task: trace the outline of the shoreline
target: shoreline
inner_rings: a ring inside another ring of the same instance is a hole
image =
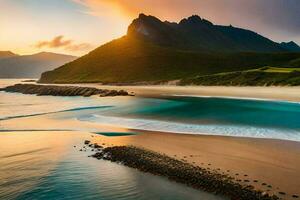
[[[271,195],[275,194],[286,200],[298,199],[292,195],[299,196],[300,180],[300,143],[285,140],[263,139],[240,137],[201,135],[171,133],[137,130],[132,130],[115,126],[85,122],[80,122],[73,119],[67,119],[60,117],[56,114],[47,114],[43,116],[31,116],[24,118],[6,120],[2,122],[2,127],[13,130],[20,129],[33,129],[48,130],[54,127],[58,129],[62,129],[67,130],[69,126],[72,131],[74,126],[82,133],[86,133],[86,138],[100,144],[105,143],[105,147],[120,146],[134,146],[156,152],[170,157],[175,159],[184,160],[188,163],[210,170],[218,170],[222,173],[227,174],[241,180],[250,180],[245,183],[253,185],[255,189],[264,191]],[[300,92],[296,93],[300,88],[291,88],[287,91],[277,88],[260,88],[258,93],[255,88],[235,88],[233,92],[231,88],[227,88],[225,92],[223,87],[218,87],[213,90],[209,87],[200,87],[186,89],[186,87],[164,87],[159,86],[145,88],[143,87],[136,87],[129,90],[136,90],[138,96],[147,96],[172,95],[180,93],[184,95],[204,94],[208,91],[214,95],[225,94],[230,95],[235,94],[253,96],[253,94],[258,94],[265,96],[272,96],[275,89],[277,91],[274,100],[281,94],[288,98],[293,98],[297,99]],[[102,135],[98,135],[82,130],[97,130],[97,132],[125,132],[123,133],[137,132],[137,135],[111,137]],[[280,196],[278,192],[283,192],[286,194]],[[104,88],[102,85],[96,87]],[[69,133],[76,133],[74,130]]]
[[[98,159],[108,160],[112,162],[116,162],[129,167],[137,169],[143,172],[150,173],[154,175],[162,176],[176,182],[181,183],[193,188],[202,190],[219,195],[230,197],[232,199],[254,199],[275,200],[280,198],[275,195],[270,195],[266,192],[259,190],[255,190],[254,186],[240,184],[241,180],[235,180],[234,178],[224,174],[219,173],[217,170],[213,171],[197,166],[190,164],[183,160],[178,160],[162,154],[144,149],[138,148],[131,146],[119,146],[103,148],[97,144],[89,144],[89,141],[85,141],[84,143],[98,152],[91,156]],[[293,198],[297,198],[297,195],[293,195]],[[279,193],[284,194],[284,191]]]
[[[91,139],[93,143],[105,144],[104,147],[131,146],[148,150],[180,160],[192,165],[204,168],[210,171],[217,171],[225,175],[233,177],[237,180],[241,180],[244,186],[251,184],[256,190],[260,190],[271,195],[276,195],[284,199],[295,199],[299,196],[300,178],[300,143],[296,142],[281,140],[232,137],[221,136],[199,135],[185,135],[179,134],[148,131],[128,130],[126,131],[137,131],[141,134],[129,136],[106,137],[101,135],[96,135]],[[283,195],[279,193],[286,193]]]
[[[300,102],[300,86],[288,87],[277,87],[271,86],[267,87],[257,86],[184,86],[162,85],[150,85],[130,86],[126,86],[104,85],[96,83],[80,83],[78,84],[48,84],[51,85],[59,85],[74,86],[89,87],[93,87],[101,89],[108,89],[112,90],[119,89],[125,90],[133,93],[137,96],[142,96],[149,97],[182,95],[183,96],[196,96],[211,97],[230,98],[251,99],[277,101],[285,101],[295,103]]]
[[[104,85],[100,83],[91,83],[57,84],[47,84],[33,83],[37,85],[68,86],[87,87],[91,87],[99,89],[116,90],[124,90],[129,93],[133,93],[137,96],[153,97],[162,96],[194,96],[224,98],[231,98],[255,100],[274,101],[281,101],[293,103],[300,103],[300,86],[265,86],[267,87],[259,86],[185,86],[163,85],[143,85],[135,86],[125,85],[121,86],[111,85]],[[14,84],[24,82],[25,79],[12,79],[12,84]]]
[[[253,185],[256,190],[261,190],[266,192],[270,195],[274,194],[279,196],[277,192],[283,192],[287,194],[279,197],[288,200],[296,200],[291,195],[299,195],[300,181],[300,143],[291,141],[270,139],[260,139],[240,137],[202,135],[194,135],[137,130],[127,129],[116,126],[112,126],[97,124],[86,122],[79,122],[75,120],[57,119],[53,118],[53,114],[42,116],[36,116],[19,119],[14,119],[3,121],[3,125],[9,129],[13,129],[18,123],[18,127],[24,130],[31,128],[30,124],[38,124],[36,128],[46,130],[55,127],[58,129],[66,129],[77,126],[80,129],[98,129],[98,134],[84,131],[66,131],[74,134],[81,133],[87,134],[84,139],[93,141],[105,147],[122,146],[134,146],[156,152],[170,157],[175,159],[184,160],[188,163],[210,170],[218,170],[223,173],[242,180],[250,180],[246,183]],[[132,132],[138,133],[136,135],[114,136],[114,133],[130,133]],[[101,130],[104,132],[111,132],[110,136],[101,135]],[[269,184],[273,188],[267,188]],[[257,184],[254,180],[258,180]]]
[[[133,92],[137,95],[144,96],[157,96],[166,95],[174,96],[178,95],[187,96],[217,97],[224,98],[251,99],[271,101],[281,101],[296,102],[300,102],[300,87],[243,87],[221,86],[135,86],[131,87],[126,86],[116,87],[126,89]],[[115,88],[115,86],[104,86],[104,88]]]

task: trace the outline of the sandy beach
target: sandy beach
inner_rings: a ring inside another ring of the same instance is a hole
[[[63,114],[49,114],[12,119],[1,121],[1,126],[8,130],[32,130],[34,125],[34,130],[63,130],[70,133],[75,131],[67,131],[76,128],[78,132],[86,134],[86,139],[102,145],[106,147],[110,146],[131,145],[154,151],[207,169],[230,175],[243,184],[248,184],[253,185],[256,189],[268,192],[270,194],[275,194],[284,199],[296,199],[293,195],[300,196],[300,143],[291,141],[234,137],[216,136],[210,136],[204,133],[201,135],[190,135],[184,134],[125,129],[121,127],[95,123],[80,121],[68,118]],[[181,95],[221,96],[228,97],[257,98],[300,102],[300,87],[294,87],[289,88],[269,87],[185,87],[163,86],[105,86],[94,84],[79,84],[86,86],[91,86],[99,88],[118,89],[123,89],[134,93],[138,96]],[[104,132],[134,132],[138,135],[110,137],[96,134],[83,130],[100,130]],[[280,195],[279,192],[284,192],[286,195]]]
[[[221,173],[228,174],[238,180],[240,179],[242,184],[251,184],[257,189],[276,195],[280,192],[286,193],[286,195],[278,195],[285,199],[295,199],[291,195],[299,195],[300,181],[300,143],[296,142],[279,140],[231,137],[200,135],[190,135],[125,129],[117,126],[108,126],[85,122],[79,122],[75,120],[56,120],[52,114],[43,116],[39,116],[3,121],[1,124],[9,129],[13,128],[18,129],[29,129],[31,124],[36,124],[36,129],[47,130],[55,128],[68,130],[74,127],[81,129],[91,128],[101,130],[104,132],[131,132],[138,133],[138,135],[111,137],[79,131],[86,134],[86,139],[104,146],[105,147],[111,146],[132,145],[161,153],[180,160],[184,160],[191,164],[206,168],[210,170],[215,170]]]
[[[300,144],[296,142],[292,142],[276,140],[229,137],[213,136],[208,136],[186,135],[168,133],[148,132],[133,130],[143,134],[134,136],[112,137],[97,136],[94,141],[101,144],[104,143],[107,145],[132,145],[161,153],[177,159],[184,160],[192,164],[212,170],[217,170],[223,173],[228,174],[237,179],[245,180],[249,180],[250,184],[263,191],[268,191],[272,194],[278,194],[278,192],[284,192],[288,194],[284,196],[279,196],[285,199],[294,199],[290,196],[294,194],[299,194],[300,182]]]
[[[300,87],[247,87],[225,86],[184,86],[162,85],[156,85],[134,86],[122,86],[106,85],[91,83],[84,84],[58,84],[60,85],[79,86],[90,87],[94,87],[100,89],[106,89],[125,90],[134,93],[139,96],[149,96],[172,95],[177,95],[198,96],[221,97],[228,97],[254,99],[277,100],[300,102]],[[58,85],[56,84],[50,84],[53,85]]]

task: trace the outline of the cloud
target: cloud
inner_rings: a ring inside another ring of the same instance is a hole
[[[61,36],[57,36],[50,41],[42,41],[38,42],[35,46],[38,48],[48,47],[51,48],[56,48],[63,47],[71,45],[72,41],[70,40],[64,40],[63,37],[65,36],[59,35]]]
[[[81,43],[77,44],[72,40],[66,39],[65,40],[63,35],[61,35],[54,37],[52,40],[48,41],[40,41],[34,46],[37,48],[64,48],[65,50],[74,51],[83,51],[88,50],[92,48],[92,45],[88,43]]]

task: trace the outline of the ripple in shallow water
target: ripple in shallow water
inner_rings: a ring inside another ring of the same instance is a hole
[[[79,147],[87,136],[85,134],[57,133],[44,132],[24,133],[15,133],[11,132],[0,134],[0,145],[4,158],[0,159],[0,199],[13,200],[30,200],[34,199],[43,200],[93,199],[114,200],[151,200],[155,199],[176,200],[188,199],[218,200],[225,199],[210,194],[189,188],[183,185],[168,181],[167,179],[143,173],[133,169],[107,161],[96,160],[88,157],[93,152],[78,152],[79,148],[73,148],[74,144]]]

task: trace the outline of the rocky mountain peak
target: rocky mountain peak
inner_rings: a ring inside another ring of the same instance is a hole
[[[285,49],[289,50],[290,51],[296,52],[300,52],[300,46],[296,43],[293,41],[289,41],[291,42],[284,42],[280,43],[280,46],[284,48]]]
[[[205,24],[203,25],[212,25],[214,24],[209,21],[205,19],[200,17],[201,16],[195,15],[193,15],[180,21],[179,25],[193,25],[193,24],[197,25],[201,24],[201,25]]]

